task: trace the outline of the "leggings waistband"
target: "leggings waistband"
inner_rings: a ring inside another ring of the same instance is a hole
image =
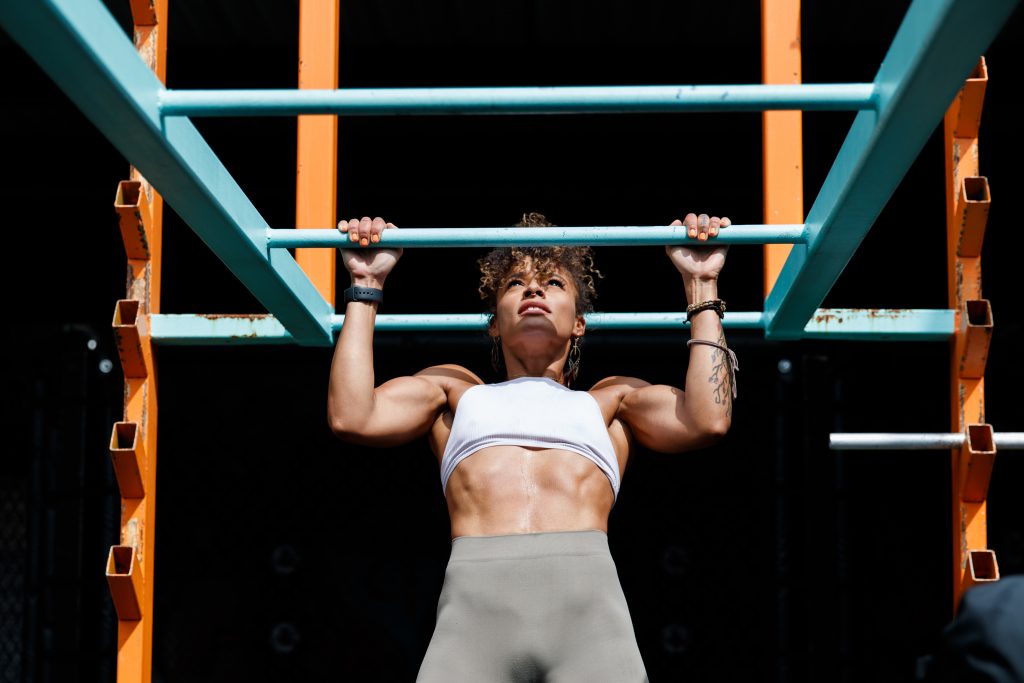
[[[606,532],[599,530],[582,530],[583,531],[548,532],[487,536],[465,536],[452,539],[451,561],[470,560],[515,559],[519,558],[567,555],[610,555]]]

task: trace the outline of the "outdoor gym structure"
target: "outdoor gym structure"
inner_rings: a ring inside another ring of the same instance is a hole
[[[763,111],[764,225],[735,225],[717,237],[721,243],[765,245],[765,303],[762,311],[728,313],[726,328],[763,330],[766,339],[947,340],[950,345],[951,432],[947,434],[832,435],[832,448],[934,448],[951,450],[952,486],[951,555],[953,602],[973,583],[999,580],[998,564],[986,538],[986,497],[996,449],[1022,448],[1024,434],[994,432],[983,416],[984,371],[993,325],[990,303],[981,297],[980,255],[991,197],[978,165],[978,134],[987,79],[984,53],[1014,9],[1017,0],[914,0],[871,83],[801,85],[799,0],[762,0],[762,84],[703,86],[387,89],[338,90],[339,0],[300,0],[299,90],[182,91],[165,89],[167,0],[130,0],[134,32],[130,39],[99,0],[26,0],[0,3],[0,23],[132,165],[130,178],[119,184],[115,201],[131,273],[125,299],[116,303],[113,325],[126,383],[123,421],[115,423],[109,446],[123,502],[120,544],[111,548],[106,573],[119,618],[117,679],[148,682],[151,670],[157,431],[157,399],[154,344],[269,344],[332,345],[345,317],[335,313],[335,249],[348,244],[336,230],[337,115],[355,116],[668,113]],[[941,119],[944,132],[948,261],[947,309],[822,309],[820,305]],[[296,230],[270,227],[199,133],[191,118],[213,116],[298,116]],[[268,310],[266,316],[167,315],[160,312],[162,206],[165,200]],[[408,229],[384,235],[380,246],[418,247],[573,244],[630,246],[690,242],[683,229],[660,226]],[[802,111],[857,111],[855,119],[816,198],[805,214],[802,187]],[[377,316],[381,330],[481,330],[486,316],[429,313]],[[685,325],[683,312],[593,314],[587,320],[590,329],[677,329]]]

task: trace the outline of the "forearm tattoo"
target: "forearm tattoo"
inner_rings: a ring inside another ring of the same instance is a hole
[[[716,404],[725,406],[727,416],[731,417],[732,407],[732,395],[731,374],[729,366],[730,358],[727,353],[719,349],[712,347],[711,363],[713,367],[707,381],[714,386],[713,397]],[[725,347],[726,341],[723,330],[717,343]]]

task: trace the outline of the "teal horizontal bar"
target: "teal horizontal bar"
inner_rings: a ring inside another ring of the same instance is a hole
[[[813,339],[875,341],[946,341],[954,332],[954,312],[950,310],[915,309],[819,309],[807,327],[803,337]],[[154,314],[149,317],[152,338],[160,344],[175,345],[277,344],[293,343],[289,332],[271,315],[226,315]],[[379,314],[375,329],[382,331],[462,331],[484,333],[488,318],[487,314]],[[687,325],[684,312],[591,313],[586,317],[590,331],[611,330],[683,330]],[[764,315],[760,312],[728,312],[723,322],[725,329],[764,330]],[[338,333],[344,322],[344,315],[334,314],[331,320],[333,333]]]
[[[382,235],[382,241],[372,247],[465,247],[585,245],[596,246],[630,246],[661,245],[699,241],[688,237],[684,228],[668,226],[596,226],[588,227],[502,228],[452,228],[387,230]],[[803,225],[734,225],[722,230],[714,241],[727,244],[792,244],[806,242],[806,232]],[[268,246],[272,248],[333,247],[358,248],[352,243],[336,229],[267,229]]]
[[[955,332],[955,311],[943,309],[817,309],[805,327],[800,339],[831,339],[889,341],[937,341],[949,339]]]
[[[489,317],[487,314],[378,314],[375,329],[385,331],[393,330],[410,331],[485,331]],[[686,325],[684,312],[655,312],[651,313],[592,313],[586,316],[588,330],[662,330],[681,329]],[[724,324],[728,329],[759,329],[763,327],[760,312],[739,312],[728,314]],[[335,315],[332,321],[335,332],[340,331],[344,321],[344,315]]]
[[[713,85],[562,87],[450,88],[311,90],[163,90],[159,95],[162,116],[290,116],[303,114],[370,115],[393,115],[629,113],[795,110],[812,111],[854,111],[875,109],[875,96],[873,83],[846,84],[759,85]]]

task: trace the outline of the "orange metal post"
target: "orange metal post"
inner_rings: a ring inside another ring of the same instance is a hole
[[[115,474],[122,498],[142,498],[145,493],[144,473],[145,469],[145,449],[140,437],[139,425],[131,422],[116,422],[113,428],[109,447]]]
[[[958,244],[958,255],[964,257],[973,257],[980,256],[981,248],[988,217],[991,200],[991,196],[987,178],[983,177],[966,177],[961,179],[960,191],[957,203],[957,214],[955,221],[960,227],[960,238]]]
[[[130,6],[134,25],[137,27],[152,27],[158,23],[157,11],[153,0],[130,0]]]
[[[764,224],[803,224],[802,111],[772,111],[763,113],[763,188]],[[800,0],[762,0],[762,81],[766,84],[801,84]],[[764,245],[764,292],[767,297],[791,249],[791,245]]]
[[[969,202],[983,202],[986,215],[989,198],[986,184],[983,194],[979,193],[975,179],[979,177],[978,132],[987,76],[986,62],[982,59],[946,113],[944,124],[947,218],[948,300],[950,308],[957,311],[956,333],[950,347],[951,411],[952,431],[964,432],[980,441],[951,452],[952,518],[953,605],[956,610],[963,591],[980,580],[998,580],[998,566],[993,552],[987,549],[986,494],[995,448],[985,447],[983,430],[978,430],[984,423],[984,361],[992,328],[991,308],[982,300],[980,255],[983,230],[977,230],[977,208],[970,208]]]
[[[128,379],[144,379],[148,376],[151,358],[148,348],[144,348],[143,339],[146,335],[146,329],[145,318],[139,318],[140,301],[131,299],[117,301],[112,324],[115,340],[122,366],[124,377]]]
[[[130,452],[111,447],[122,495],[120,544],[112,548],[106,573],[119,618],[117,683],[147,683],[151,680],[153,627],[155,499],[156,485],[157,405],[156,375],[151,338],[147,331],[148,316],[160,311],[162,198],[135,168],[130,169],[130,180],[121,185],[116,202],[137,235],[125,234],[127,261],[126,300],[119,302],[115,317],[115,331],[125,376],[124,422],[115,427],[115,439],[120,425],[127,423],[135,425]],[[135,46],[140,55],[161,80],[165,81],[168,11],[167,0],[132,0]],[[140,481],[132,481],[132,474],[121,470],[128,466],[129,457],[135,460]]]
[[[965,589],[980,583],[990,583],[999,580],[1000,576],[997,559],[993,550],[971,550],[968,555],[968,570],[965,576]]]
[[[142,614],[140,602],[144,592],[144,584],[134,548],[130,546],[111,546],[107,562],[106,576],[119,621],[136,622],[142,618]]]
[[[333,228],[337,222],[336,206],[337,136],[337,116],[325,115],[298,116],[296,200],[296,228]],[[340,0],[301,0],[299,30],[299,88],[334,89],[338,88],[338,63],[340,20]],[[327,301],[335,302],[336,252],[332,249],[296,249],[296,261]]]
[[[960,377],[972,379],[983,378],[992,332],[994,328],[990,302],[983,299],[965,301],[959,313],[959,326],[957,333],[959,366],[958,370]]]
[[[992,426],[987,424],[975,425],[968,425],[965,443],[960,451],[960,468],[958,474],[962,500],[974,503],[985,501],[996,452]]]
[[[128,259],[135,260],[148,260],[150,255],[147,233],[151,231],[149,224],[152,219],[146,194],[142,189],[142,183],[138,181],[120,181],[115,198],[115,209],[118,215],[120,228]]]

